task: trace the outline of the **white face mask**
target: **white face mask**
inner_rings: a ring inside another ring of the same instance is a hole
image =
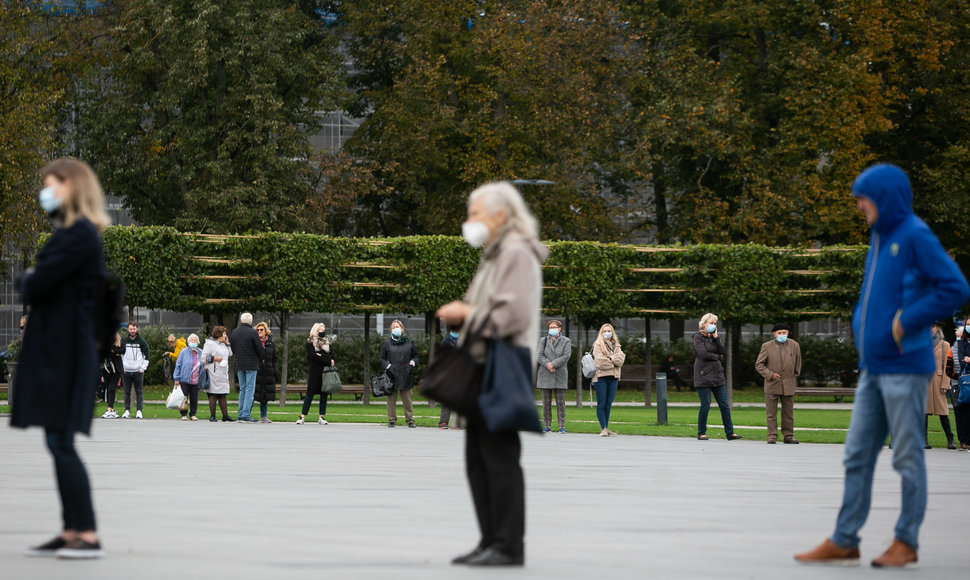
[[[603,332],[603,338],[607,340],[611,339],[612,337],[612,332],[608,331],[604,331],[606,332]]]
[[[465,240],[471,247],[476,248],[482,247],[488,241],[490,234],[486,225],[479,221],[467,221],[462,224],[462,233]]]

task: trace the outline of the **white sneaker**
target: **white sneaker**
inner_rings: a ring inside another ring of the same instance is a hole
[[[323,425],[328,425],[328,421],[321,417],[321,418],[318,419],[318,424]]]
[[[304,417],[301,416],[296,422],[296,424],[300,425],[304,424]]]
[[[137,419],[141,419],[143,418],[142,411],[140,411],[140,410],[136,412],[136,414],[135,418]]]
[[[110,419],[114,418],[112,411],[108,410],[106,410],[104,414],[102,416],[103,419]]]
[[[129,410],[125,410],[125,411],[121,417],[121,418],[126,419],[130,418],[130,412]]]
[[[601,437],[606,437],[610,436],[608,429],[602,429],[602,430],[600,434]]]

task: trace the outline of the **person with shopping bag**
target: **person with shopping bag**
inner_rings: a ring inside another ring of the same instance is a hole
[[[182,421],[198,421],[197,415],[199,387],[202,374],[205,370],[201,351],[199,347],[199,336],[191,333],[187,338],[187,347],[181,350],[176,360],[172,377],[176,388],[179,388],[188,401],[188,405],[182,404],[179,408]]]
[[[485,247],[479,266],[463,301],[454,301],[441,307],[436,313],[449,327],[461,326],[461,342],[470,341],[470,357],[483,366],[479,412],[468,417],[465,452],[467,473],[481,537],[476,547],[470,552],[453,560],[454,564],[477,566],[524,566],[525,502],[525,481],[520,463],[521,445],[518,430],[541,430],[532,389],[532,370],[535,366],[542,291],[541,263],[548,257],[548,249],[538,241],[538,223],[513,185],[504,181],[482,185],[469,195],[467,220],[462,227],[463,236],[472,247]],[[469,384],[467,389],[475,389],[479,385]]]

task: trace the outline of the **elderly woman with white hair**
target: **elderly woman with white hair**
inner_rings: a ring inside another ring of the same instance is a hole
[[[466,219],[462,227],[463,237],[473,247],[485,247],[478,269],[463,300],[452,302],[441,307],[436,314],[450,327],[462,325],[461,336],[465,341],[481,329],[483,339],[507,340],[516,346],[530,349],[534,366],[539,331],[542,286],[541,263],[548,257],[548,250],[538,240],[538,225],[518,191],[507,182],[485,184],[470,194]],[[520,566],[524,565],[525,488],[523,472],[520,464],[521,444],[517,431],[490,432],[479,417],[468,417],[465,452],[467,473],[482,539],[473,551],[455,559],[452,563],[475,566]],[[471,352],[480,362],[485,360],[485,341],[471,345]]]
[[[694,364],[694,384],[700,399],[700,407],[698,415],[698,440],[708,440],[706,433],[708,416],[712,393],[719,407],[726,436],[728,440],[742,439],[735,433],[731,417],[731,409],[727,398],[725,372],[720,358],[726,354],[725,348],[719,337],[717,328],[718,318],[715,314],[707,313],[699,320],[699,329],[693,338],[693,345],[696,357]]]
[[[193,333],[187,337],[187,346],[180,351],[175,363],[173,375],[174,384],[181,389],[182,393],[189,399],[189,408],[180,412],[182,421],[190,420],[197,421],[198,398],[200,377],[205,367],[201,350],[199,348],[199,336]]]

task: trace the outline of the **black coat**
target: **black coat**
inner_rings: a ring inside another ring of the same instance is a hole
[[[110,348],[111,355],[101,360],[101,385],[106,388],[117,388],[123,373],[123,364],[122,357],[126,351],[126,347],[122,345],[118,346],[112,345]]]
[[[391,379],[394,390],[404,390],[411,389],[414,385],[414,377],[413,368],[409,364],[411,360],[417,360],[417,353],[415,345],[410,339],[406,338],[401,342],[394,342],[389,336],[382,345],[379,356],[381,367]]]
[[[276,400],[276,385],[277,359],[275,347],[272,338],[268,337],[263,345],[265,355],[261,358],[255,385],[254,402],[267,403]]]
[[[723,366],[720,359],[726,352],[720,338],[715,339],[698,332],[693,336],[693,345],[696,357],[694,363],[694,387],[697,388],[725,386],[726,382]]]
[[[230,343],[235,363],[236,369],[240,371],[256,371],[259,369],[261,360],[264,356],[264,350],[257,333],[250,324],[241,324],[230,334]]]
[[[10,425],[17,427],[42,426],[48,429],[89,434],[94,406],[94,389],[99,377],[99,358],[95,344],[94,306],[105,272],[101,237],[94,225],[82,217],[70,227],[57,229],[37,255],[36,266],[17,279],[17,287],[27,305],[31,308],[18,361],[17,381]]]
[[[308,377],[307,394],[309,396],[315,395],[321,393],[322,383],[322,375],[325,368],[331,366],[331,361],[337,362],[334,352],[333,344],[329,345],[329,352],[321,350],[317,351],[312,341],[307,340],[306,344],[307,360],[309,373]]]

